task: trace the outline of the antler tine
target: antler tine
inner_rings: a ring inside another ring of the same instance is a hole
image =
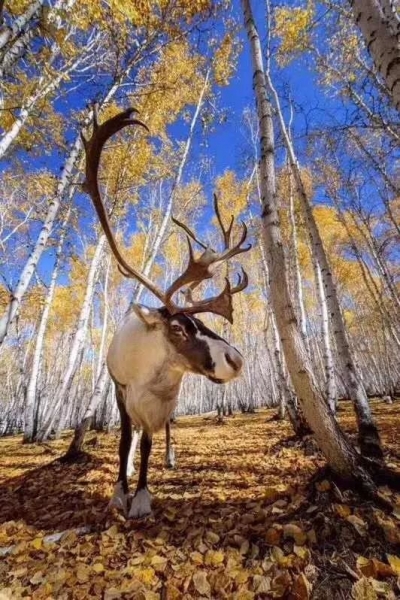
[[[165,304],[165,294],[160,290],[144,275],[128,264],[122,256],[112,231],[110,222],[100,192],[98,182],[98,173],[101,156],[104,145],[113,135],[124,128],[129,125],[138,125],[149,131],[148,127],[144,123],[137,119],[131,118],[132,113],[138,113],[137,109],[131,108],[121,112],[99,125],[97,119],[97,109],[95,105],[93,109],[93,132],[91,138],[87,139],[82,135],[86,157],[86,180],[84,184],[84,189],[90,196],[112,251],[119,265],[120,270],[123,275],[137,279],[141,283],[159,299]]]
[[[231,293],[232,295],[238,293],[242,291],[247,287],[249,282],[247,273],[246,272],[243,267],[241,269],[242,273],[238,273],[238,282],[236,286],[232,288],[231,289]]]
[[[231,235],[234,223],[234,217],[232,216],[229,226],[226,230],[223,224],[219,208],[217,195],[214,193],[214,208],[224,239],[224,251],[221,253],[216,252],[211,248],[207,246],[197,238],[190,228],[178,220],[172,217],[174,223],[186,232],[189,248],[189,262],[184,272],[171,284],[166,293],[166,301],[169,302],[176,291],[186,285],[190,285],[191,292],[204,280],[213,277],[215,269],[211,270],[211,265],[216,265],[225,262],[234,256],[248,251],[251,247],[251,243],[245,247],[242,246],[247,237],[247,226],[242,222],[242,232],[239,242],[230,248]],[[221,293],[217,305],[218,309],[217,314],[221,314],[230,320],[231,316],[231,310],[230,305],[226,302],[226,298]],[[209,301],[203,301],[200,303],[196,302],[192,306],[188,307],[190,313],[194,313],[201,306],[201,312],[215,312]],[[190,238],[199,244],[205,250],[197,260],[194,256]],[[245,283],[241,289],[242,281],[241,277],[233,293],[245,288],[248,282],[247,276],[244,272],[243,279]],[[221,310],[222,300],[224,304]],[[185,306],[182,310],[187,311]],[[228,294],[225,289],[225,296]]]
[[[203,300],[194,302],[190,295],[190,299],[193,305],[184,308],[184,312],[188,314],[196,314],[210,312],[221,316],[228,320],[232,325],[233,321],[233,310],[231,288],[230,281],[226,279],[226,283],[222,292],[217,296]]]
[[[225,249],[229,248],[232,229],[234,222],[234,217],[235,216],[231,215],[231,220],[229,225],[227,229],[224,227],[220,213],[219,208],[218,197],[215,192],[213,196],[214,198],[214,210],[221,230],[223,235]]]
[[[188,306],[183,309],[185,313],[194,314],[206,312],[211,312],[219,315],[225,318],[231,323],[233,323],[233,306],[232,299],[233,295],[242,291],[248,286],[248,276],[245,270],[242,268],[241,273],[238,273],[238,281],[236,286],[232,287],[230,281],[226,278],[226,282],[225,287],[219,295],[211,298],[195,302],[193,299],[192,294],[193,287],[191,286],[183,292],[186,301],[190,303],[190,306]]]
[[[189,236],[198,244],[205,250],[207,249],[207,245],[205,245],[202,241],[197,238],[190,228],[180,221],[172,216],[172,221],[178,226],[184,230],[188,236]]]
[[[212,278],[213,274],[209,269],[209,265],[213,262],[213,252],[207,248],[197,260],[195,257],[189,235],[186,235],[189,252],[189,262],[184,272],[170,285],[165,294],[165,301],[169,303],[173,295],[181,288],[186,285],[191,284],[195,287],[202,281],[206,279]]]

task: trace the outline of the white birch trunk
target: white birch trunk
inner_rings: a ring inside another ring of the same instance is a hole
[[[393,3],[386,0],[349,0],[352,7],[356,23],[359,27],[363,35],[368,50],[374,62],[375,66],[383,78],[392,96],[395,107],[400,111],[400,46],[399,42],[400,20],[393,7]]]
[[[328,306],[332,328],[336,343],[338,357],[343,378],[350,397],[355,407],[358,425],[360,447],[367,456],[383,457],[379,435],[373,419],[367,396],[360,377],[358,370],[351,353],[344,321],[339,302],[336,288],[322,241],[302,179],[300,170],[292,143],[286,127],[277,92],[273,85],[269,71],[267,71],[265,81],[272,93],[277,111],[277,115],[297,189],[310,239],[312,252],[320,267],[324,289],[324,293]]]
[[[36,0],[29,4],[25,12],[15,19],[11,27],[3,26],[0,30],[0,49],[4,48],[7,44],[20,34],[25,29],[29,22],[40,10],[44,4],[44,0]]]
[[[307,331],[306,318],[304,303],[301,272],[298,255],[298,240],[297,229],[294,206],[294,198],[292,186],[292,174],[289,169],[289,212],[291,227],[291,256],[294,274],[294,295],[297,307],[297,314],[299,319],[301,332],[308,352],[310,351],[309,347]]]
[[[328,308],[323,285],[321,270],[315,257],[312,258],[314,271],[316,288],[318,300],[321,326],[321,332],[323,351],[322,357],[323,361],[325,378],[325,392],[327,402],[333,413],[336,413],[337,395],[337,390],[335,376],[334,360],[330,336],[329,325],[329,319]]]
[[[4,157],[19,134],[32,112],[38,102],[51,94],[71,71],[82,61],[82,58],[90,53],[93,46],[93,42],[85,47],[83,54],[79,55],[75,60],[71,59],[57,75],[52,74],[49,79],[44,75],[40,77],[34,93],[29,98],[24,101],[18,116],[9,130],[5,132],[0,140],[0,160]],[[53,63],[56,57],[56,53],[58,52],[56,43],[52,45],[53,53],[49,60],[49,64]]]
[[[63,424],[63,415],[65,414],[67,406],[67,396],[71,386],[79,361],[84,344],[91,310],[94,291],[96,280],[103,255],[106,238],[104,234],[99,237],[97,246],[91,262],[86,288],[85,295],[82,305],[71,349],[69,355],[67,366],[65,370],[57,396],[57,401],[60,407],[60,413],[54,413],[41,429],[38,438],[41,441],[48,436],[57,418],[61,427]]]
[[[260,127],[261,159],[261,184],[263,211],[262,216],[263,236],[268,262],[272,306],[275,314],[286,361],[296,393],[307,421],[313,432],[317,442],[328,462],[335,472],[346,479],[354,480],[357,469],[357,455],[344,436],[327,405],[322,399],[310,368],[306,350],[295,316],[289,293],[282,237],[279,223],[276,191],[274,155],[274,140],[271,105],[268,99],[260,39],[253,18],[249,0],[242,0],[245,25],[250,43],[254,77],[254,84]]]
[[[144,275],[148,275],[155,258],[158,252],[165,235],[166,230],[171,218],[176,190],[180,184],[191,146],[194,132],[203,103],[209,80],[211,69],[209,68],[206,73],[204,81],[195,110],[190,125],[189,130],[181,160],[179,165],[177,174],[171,190],[167,205],[163,212],[163,218],[159,229],[153,244],[153,250],[148,262],[150,263],[148,268],[146,263]],[[135,301],[139,301],[144,289],[140,284]]]
[[[71,212],[69,208],[62,227],[56,253],[56,259],[50,283],[45,300],[42,314],[38,330],[36,334],[36,341],[27,391],[25,411],[24,434],[23,441],[25,443],[33,441],[36,433],[35,416],[37,385],[39,376],[45,336],[52,302],[54,295],[62,253],[68,220]]]
[[[29,285],[37,265],[46,246],[50,235],[52,232],[59,208],[64,197],[72,185],[76,184],[77,178],[72,176],[81,157],[82,151],[82,143],[81,134],[91,122],[92,118],[92,111],[90,110],[88,115],[85,120],[81,129],[77,134],[69,155],[63,167],[56,193],[49,204],[46,216],[42,227],[34,247],[24,266],[19,280],[3,316],[0,320],[0,345],[2,344],[15,317],[24,295]],[[121,84],[118,80],[110,89],[104,99],[103,104],[106,104],[114,95]]]

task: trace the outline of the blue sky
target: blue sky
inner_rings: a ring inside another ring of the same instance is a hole
[[[202,143],[203,139],[199,127],[195,138],[188,166],[184,175],[184,181],[190,179],[196,159],[205,154],[212,162],[214,178],[229,168],[240,173],[242,162],[244,145],[243,130],[241,122],[243,110],[248,107],[254,107],[254,96],[252,86],[252,69],[249,46],[246,34],[242,29],[241,35],[242,47],[236,72],[229,85],[219,89],[219,98],[218,107],[226,113],[227,118],[225,123],[216,126],[214,131],[208,136],[206,149]],[[323,124],[330,122],[332,118],[340,119],[344,116],[343,107],[333,94],[329,96],[318,87],[312,65],[303,57],[291,63],[286,69],[273,69],[274,80],[278,89],[289,88],[296,104],[304,108],[307,113],[309,121],[308,125]],[[51,155],[39,154],[34,163],[36,168],[50,168],[57,176],[65,158],[64,152],[58,152]],[[91,92],[82,89],[73,94],[68,95],[67,100],[60,99],[59,110],[83,108]],[[303,151],[304,141],[302,136],[306,122],[301,114],[297,114],[294,123],[294,134],[296,145],[304,161]],[[263,44],[265,42],[265,3],[253,0],[253,8]],[[82,229],[85,234],[88,220],[95,222],[90,200],[81,194],[76,201],[86,216],[82,221]],[[176,140],[185,140],[187,135],[187,123],[180,121],[170,128],[170,132]],[[52,259],[52,250],[46,252],[41,261],[41,271],[45,274]],[[242,22],[241,4],[239,0],[234,0],[233,6],[238,22]],[[212,181],[205,183],[210,209],[212,204]],[[72,127],[67,139],[72,140],[76,134]],[[326,201],[322,193],[317,201]],[[277,157],[282,160],[283,155],[281,150]]]

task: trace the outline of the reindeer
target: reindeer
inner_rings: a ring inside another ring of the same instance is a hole
[[[217,252],[199,240],[185,224],[173,219],[186,233],[189,256],[188,266],[165,292],[124,260],[116,242],[100,192],[98,181],[98,172],[103,145],[116,133],[129,125],[139,125],[148,130],[145,124],[131,116],[137,110],[130,108],[99,125],[94,111],[92,136],[89,140],[83,139],[86,156],[86,179],[84,188],[91,198],[120,270],[125,276],[134,278],[146,287],[162,304],[162,308],[151,308],[137,304],[123,319],[112,339],[107,356],[107,366],[115,387],[116,397],[121,419],[121,434],[119,448],[119,473],[111,503],[122,508],[128,518],[139,518],[151,514],[151,497],[147,487],[147,474],[153,434],[165,426],[168,434],[169,420],[175,408],[183,375],[188,372],[204,375],[214,383],[223,384],[239,376],[244,359],[239,351],[209,328],[195,315],[201,313],[213,313],[233,322],[232,296],[245,289],[249,279],[243,269],[236,286],[232,287],[228,279],[222,292],[217,296],[197,301],[193,299],[192,292],[202,281],[213,278],[215,267],[250,249],[251,245],[243,246],[247,236],[247,227],[243,222],[240,241],[231,248],[231,238],[234,221],[233,216],[228,228],[224,228],[219,211],[217,199],[214,195],[214,207],[224,240],[224,251]],[[136,491],[129,505],[128,470],[130,471],[129,456],[132,445],[132,426],[143,429],[140,445],[140,468]],[[184,287],[185,307],[174,303],[173,296]],[[195,257],[191,239],[204,248],[200,257]]]

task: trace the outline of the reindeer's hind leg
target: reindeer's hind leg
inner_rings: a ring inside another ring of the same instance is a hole
[[[166,423],[165,432],[166,430],[166,445],[165,466],[171,469],[175,468],[175,452],[171,442],[171,432],[170,419]]]
[[[131,420],[125,408],[125,387],[115,382],[117,404],[120,413],[121,423],[121,434],[119,448],[119,471],[117,483],[114,490],[114,495],[109,505],[123,509],[125,516],[128,512],[128,490],[127,471],[128,461],[132,440],[132,425]]]
[[[151,496],[147,488],[147,479],[148,463],[152,445],[152,435],[143,429],[140,446],[141,456],[139,476],[137,487],[131,506],[129,513],[129,518],[140,518],[151,514]]]

